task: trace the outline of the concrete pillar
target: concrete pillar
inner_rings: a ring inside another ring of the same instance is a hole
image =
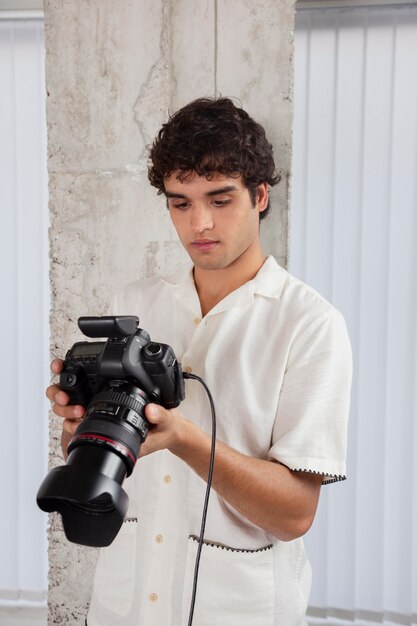
[[[72,0],[45,0],[46,73],[47,91],[48,159],[51,226],[50,230],[52,303],[51,318],[52,356],[61,356],[79,336],[76,321],[80,314],[104,314],[115,290],[121,283],[179,267],[186,259],[165,209],[164,201],[148,183],[146,173],[146,148],[168,114],[195,97],[221,95],[235,97],[267,129],[282,176],[281,184],[272,191],[273,212],[262,226],[265,249],[285,265],[287,249],[288,181],[290,171],[292,112],[292,52],[294,0],[198,0]],[[49,624],[83,625],[97,551],[67,543],[58,517],[52,516],[49,534]],[[51,417],[51,467],[62,463],[59,443],[61,420]]]

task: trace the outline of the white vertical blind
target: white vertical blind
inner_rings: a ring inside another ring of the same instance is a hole
[[[411,6],[302,10],[297,14],[295,40],[295,114],[290,271],[317,289],[345,313],[352,341],[355,369],[349,438],[348,481],[323,489],[316,525],[305,539],[315,575],[310,609],[311,623],[336,624],[417,624],[417,428],[416,424],[417,350],[417,5]]]
[[[1,303],[0,312],[1,344],[0,375],[2,400],[1,407],[0,468],[1,486],[0,545],[0,608],[27,605],[44,605],[46,600],[47,568],[46,516],[38,510],[35,503],[37,488],[46,471],[48,440],[47,407],[44,392],[48,375],[49,332],[48,327],[49,304],[48,285],[48,234],[45,104],[43,24],[41,20],[17,21],[0,19],[0,253]]]

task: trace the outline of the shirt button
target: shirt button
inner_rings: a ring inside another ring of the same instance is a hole
[[[192,372],[192,368],[189,366],[187,366],[183,368],[183,371],[187,372],[185,373],[190,373]]]
[[[163,479],[165,483],[169,484],[170,482],[171,484],[172,479],[170,475],[165,475]]]
[[[158,599],[158,595],[155,593],[151,593],[149,596],[149,600],[152,602],[156,602]]]
[[[155,541],[158,543],[162,543],[163,541],[163,536],[160,534],[158,534],[157,536],[156,534]]]
[[[195,318],[194,319],[194,323],[196,326],[200,324],[201,320],[201,319],[197,317]]]

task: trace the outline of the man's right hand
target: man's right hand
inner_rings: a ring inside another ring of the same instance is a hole
[[[52,402],[52,406],[53,412],[64,420],[61,438],[61,445],[65,460],[67,456],[67,448],[70,440],[82,419],[86,409],[80,405],[69,405],[69,395],[63,391],[58,384],[53,384],[47,388],[46,393],[47,398]],[[64,362],[60,359],[54,359],[51,364],[51,370],[55,375],[59,375],[63,369]]]

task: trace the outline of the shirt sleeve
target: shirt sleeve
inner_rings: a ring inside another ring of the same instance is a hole
[[[272,446],[269,452],[269,458],[277,461],[294,471],[312,472],[323,476],[323,484],[346,479],[346,469],[347,422],[348,418],[352,370],[352,360],[350,343],[343,316],[335,309],[329,309],[311,324],[301,336],[295,340],[291,349],[280,394],[277,412],[273,430]]]

